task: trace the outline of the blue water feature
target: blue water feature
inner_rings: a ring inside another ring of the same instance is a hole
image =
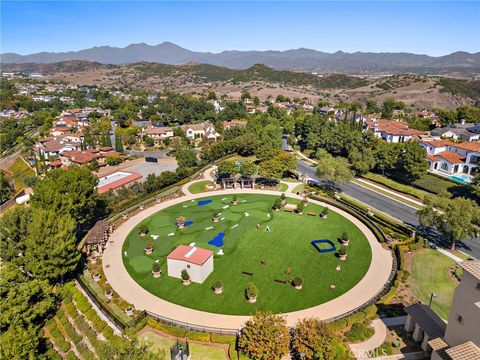
[[[311,241],[311,243],[318,252],[323,253],[333,252],[336,251],[336,248],[333,242],[329,240],[323,239],[325,240],[315,240]],[[322,248],[317,245],[320,244],[327,244],[331,247]]]
[[[184,225],[185,227],[189,226],[193,224],[193,221],[186,221]],[[178,223],[174,224],[177,226],[178,226]]]
[[[208,199],[206,200],[201,200],[197,202],[197,206],[201,206],[206,205],[212,202],[212,200]]]
[[[220,232],[210,241],[207,243],[210,245],[218,247],[223,247],[224,243],[223,244],[223,239],[225,235],[223,232]]]

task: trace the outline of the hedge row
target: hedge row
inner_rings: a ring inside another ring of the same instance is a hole
[[[96,359],[95,355],[93,353],[84,343],[80,343],[80,344],[76,346],[77,350],[83,358],[85,360],[92,360]]]
[[[65,331],[68,337],[74,344],[78,344],[82,339],[82,336],[78,334],[74,327],[71,324],[68,319],[62,311],[59,311],[56,316],[56,320],[61,324]]]
[[[46,324],[46,327],[54,343],[65,353],[69,351],[71,347],[70,343],[66,340],[64,336],[59,330],[55,321],[52,319],[53,320],[49,320]]]
[[[78,357],[71,351],[67,353],[66,358],[68,360],[78,360]]]
[[[354,313],[344,318],[331,322],[327,324],[330,329],[334,331],[339,331],[344,329],[356,323],[361,322],[372,317],[376,315],[377,311],[377,307],[375,305],[371,305],[360,311]]]
[[[378,301],[378,303],[387,304],[391,302],[395,296],[401,281],[400,277],[396,276],[393,284],[389,291]],[[408,245],[399,245],[397,244],[392,247],[397,257],[397,262],[398,266],[397,273],[398,274],[403,270],[405,262],[404,255],[405,249],[408,249]]]
[[[370,173],[362,175],[362,177],[385,186],[386,187],[399,192],[416,197],[418,199],[423,201],[426,194],[422,191],[413,187],[406,185],[401,184],[395,181],[385,177],[378,174]]]
[[[236,338],[235,336],[219,335],[211,333],[189,330],[176,326],[166,324],[158,321],[151,317],[148,317],[147,321],[147,325],[152,328],[173,336],[180,338],[189,338],[187,339],[203,342],[208,342],[226,344],[230,345],[229,349],[230,359],[237,359],[236,349],[235,351]]]

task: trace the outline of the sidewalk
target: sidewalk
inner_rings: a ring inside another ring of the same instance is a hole
[[[361,343],[349,344],[349,346],[357,359],[365,358],[365,354],[375,349],[383,344],[386,338],[387,334],[387,328],[384,323],[381,319],[374,319],[371,323],[371,325],[374,329],[375,333],[371,338]]]
[[[439,247],[438,246],[437,251],[438,251],[448,257],[455,261],[457,263],[464,261],[464,260],[458,257],[447,250]]]
[[[419,206],[425,206],[422,202],[415,200],[396,191],[394,191],[378,185],[371,181],[368,181],[364,179],[358,178],[354,179],[358,182],[361,182],[367,184],[372,187],[376,188],[382,191],[383,192],[391,194],[399,198],[405,199],[406,200],[411,203],[413,203]],[[394,199],[394,200],[399,201],[399,200]]]

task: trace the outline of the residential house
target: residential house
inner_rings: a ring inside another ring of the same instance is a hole
[[[224,130],[234,127],[243,127],[247,126],[248,122],[245,120],[232,120],[230,121],[223,121],[223,126]]]
[[[65,151],[80,150],[81,146],[81,142],[66,141],[63,139],[48,138],[40,140],[40,142],[36,144],[36,151],[42,156],[48,158],[55,156],[57,156]]]
[[[198,124],[189,124],[181,126],[181,128],[189,139],[196,142],[200,140],[204,140],[210,142],[215,141],[221,136],[215,129],[213,125],[207,122]]]
[[[431,136],[438,139],[441,138],[450,138],[454,140],[472,141],[476,141],[480,140],[480,123],[475,124],[473,123],[466,123],[464,120],[459,123],[451,124],[445,127],[437,128],[431,131]]]
[[[424,132],[414,129],[410,129],[408,123],[401,121],[379,119],[373,118],[375,119],[366,120],[364,123],[366,129],[373,131],[374,135],[389,143],[398,143],[410,141],[416,139],[421,135],[425,134]]]
[[[471,177],[475,173],[480,162],[480,141],[474,142],[455,143],[448,140],[423,140],[419,144],[427,150],[427,160],[430,166],[430,171],[443,175],[451,176],[462,175],[462,180],[466,182],[471,182]]]
[[[163,144],[165,139],[173,137],[174,135],[173,129],[169,127],[164,127],[150,126],[142,130],[142,135],[146,135],[153,139],[155,143],[155,145],[159,145]]]
[[[433,360],[461,360],[480,359],[480,333],[479,329],[480,317],[480,260],[469,260],[458,263],[463,271],[461,281],[456,290],[453,299],[447,324],[428,306],[423,304],[413,304],[406,309],[407,315],[405,326],[406,332],[413,332],[412,339],[420,343],[425,355]]]

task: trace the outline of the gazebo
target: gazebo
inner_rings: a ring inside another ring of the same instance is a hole
[[[113,223],[103,220],[98,220],[95,224],[88,232],[82,250],[88,255],[93,251],[97,251],[101,255],[110,235],[113,231],[114,227]]]
[[[237,180],[234,178],[222,178],[221,180],[222,184],[222,188],[225,189],[235,189],[236,187]]]

